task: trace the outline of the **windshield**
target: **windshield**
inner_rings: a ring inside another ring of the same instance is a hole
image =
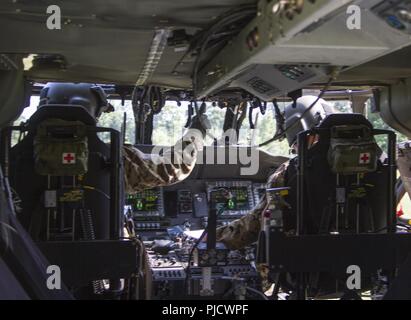
[[[161,112],[154,116],[153,125],[153,133],[152,140],[154,145],[169,146],[174,145],[184,133],[188,114],[188,106],[189,102],[183,102],[179,105],[173,101],[167,101]],[[239,134],[238,145],[247,146],[256,146],[268,140],[273,137],[276,127],[276,123],[274,107],[272,103],[268,103],[266,112],[263,115],[259,109],[254,109],[252,119],[255,129],[251,129],[248,111],[240,129]],[[113,99],[109,101],[114,107],[115,111],[110,113],[106,113],[101,116],[99,120],[99,126],[113,128],[120,131],[124,120],[124,114],[126,114],[126,128],[125,133],[126,143],[135,144],[135,126],[134,117],[132,109],[131,100],[125,100],[123,106],[121,100]],[[219,139],[224,135],[223,128],[226,108],[220,108],[207,102],[206,114],[211,125],[210,134],[206,139],[206,145],[212,145],[214,141],[212,137]],[[289,147],[286,139],[272,143],[261,148],[263,150],[276,155],[289,156]],[[17,125],[28,120],[32,114],[36,111],[39,101],[39,96],[32,96],[30,106],[24,110],[20,117],[13,123]],[[389,128],[382,120],[377,113],[372,113],[370,109],[371,104],[368,100],[366,109],[367,116],[375,128],[387,129]],[[339,112],[352,112],[351,103],[349,100],[330,101]],[[377,142],[384,151],[386,148],[386,142],[384,137],[377,137]],[[99,135],[103,141],[108,142],[109,138],[108,133],[103,133]],[[287,104],[287,103],[280,101],[279,106],[282,112]],[[406,137],[397,133],[399,142],[407,139]]]

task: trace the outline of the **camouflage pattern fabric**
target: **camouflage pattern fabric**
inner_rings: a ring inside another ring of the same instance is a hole
[[[125,180],[125,188],[127,193],[132,194],[146,189],[170,185],[181,181],[188,177],[195,165],[198,152],[203,146],[203,136],[200,131],[191,128],[184,137],[173,147],[166,149],[162,155],[156,154],[146,154],[131,145],[125,145],[123,149]]]
[[[411,197],[411,142],[409,141],[398,145],[397,154],[397,166],[401,176],[402,182],[404,183],[404,187],[409,196]]]
[[[248,214],[226,226],[217,229],[217,241],[222,242],[230,249],[237,250],[249,245],[257,241],[261,228],[261,220],[262,214],[267,206],[267,200],[265,194],[260,201]],[[285,186],[285,174],[290,163],[287,161],[278,168],[272,176],[268,180],[267,187],[272,188],[276,188]]]
[[[268,205],[266,195],[264,195],[256,206],[248,214],[226,226],[217,229],[217,241],[223,242],[229,249],[238,250],[252,244],[257,241],[261,228],[262,213],[267,209]],[[270,176],[267,183],[267,188],[277,188],[285,186],[285,174],[289,165],[289,161],[287,161],[278,168],[273,175]],[[269,279],[269,269],[267,265],[263,264],[257,264],[257,270],[260,275],[261,283],[263,291],[264,292],[268,291],[272,285],[271,281]]]
[[[73,176],[87,173],[88,169],[88,160],[89,156],[87,132],[86,126],[81,121],[69,121],[58,119],[46,119],[38,125],[36,134],[33,141],[33,153],[36,173],[45,176]],[[67,130],[72,133],[72,137],[66,137],[50,134],[50,132],[55,132],[56,128],[60,130]]]

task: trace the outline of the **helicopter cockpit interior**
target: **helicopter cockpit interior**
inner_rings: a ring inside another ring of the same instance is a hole
[[[5,252],[0,258],[0,299],[194,300],[411,299],[411,234],[410,167],[411,103],[411,0],[348,0],[209,0],[193,1],[133,0],[79,1],[16,1],[0,3],[0,98],[0,206],[0,243]],[[145,161],[152,155],[161,158],[179,148],[178,143],[195,122],[204,130],[204,146],[197,151],[194,164],[175,181],[170,178],[182,164],[168,163],[159,169]],[[158,170],[147,187],[130,192],[126,186],[131,172],[124,159],[130,158],[141,182],[148,178],[143,173]],[[240,242],[252,235],[253,240],[242,247],[219,241],[222,230],[229,230]],[[357,269],[361,270],[360,287],[348,282]],[[272,182],[283,166],[286,186]],[[319,103],[336,111],[322,115],[315,109]],[[92,115],[89,109],[103,105],[99,116]],[[318,121],[312,127],[304,120],[307,115]],[[49,98],[55,89],[60,101]],[[249,218],[260,209],[257,221]],[[246,233],[252,224],[260,226]],[[288,137],[295,130],[294,141]],[[302,102],[307,108],[298,111]]]

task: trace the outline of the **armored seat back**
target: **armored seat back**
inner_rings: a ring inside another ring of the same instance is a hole
[[[303,236],[327,235],[331,237],[338,235],[356,235],[370,233],[380,233],[395,232],[395,214],[394,193],[395,171],[395,134],[382,130],[375,130],[364,116],[357,114],[334,114],[327,116],[319,126],[298,135],[298,156],[291,160],[285,175],[285,183],[290,188],[287,200],[290,206],[284,213],[284,229],[293,233],[295,238]],[[309,270],[307,281],[309,295],[334,295],[337,287],[343,288],[347,274],[332,271],[326,272],[314,272]],[[377,145],[374,136],[380,134],[388,135],[388,151],[386,155]],[[373,276],[365,273],[362,278],[362,289],[369,288]],[[297,259],[302,271],[305,263]],[[293,274],[292,280],[298,277]]]
[[[326,234],[331,232],[344,233],[364,233],[386,231],[387,224],[390,207],[389,172],[386,155],[379,149],[374,139],[373,127],[366,118],[358,114],[335,114],[329,116],[316,128],[305,136],[305,141],[310,140],[315,143],[306,143],[299,147],[299,156],[291,160],[286,176],[287,184],[291,187],[289,199],[292,208],[286,221],[288,229],[299,229],[300,234]],[[334,137],[335,128],[341,128],[356,137],[344,137],[339,140]],[[305,166],[300,169],[301,179],[301,187],[298,186],[298,165]],[[302,211],[297,224],[297,209]],[[364,130],[371,135],[364,138]],[[302,198],[302,205],[298,209],[298,202]],[[341,146],[340,152],[335,150]]]
[[[119,134],[113,130],[96,127],[96,120],[80,105],[46,105],[39,108],[30,119],[25,127],[9,128],[4,140],[8,140],[13,130],[25,132],[25,137],[11,148],[5,147],[7,170],[11,186],[21,200],[21,210],[17,216],[35,240],[48,240],[111,239],[120,237],[120,197],[121,187],[119,181],[121,167],[119,161]],[[111,146],[100,140],[97,132],[111,132]]]

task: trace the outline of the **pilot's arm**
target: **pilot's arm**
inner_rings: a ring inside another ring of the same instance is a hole
[[[230,249],[237,250],[252,244],[257,241],[261,228],[261,218],[263,212],[267,206],[267,200],[265,194],[259,202],[248,214],[226,226],[221,227],[217,229],[217,241],[222,242]],[[272,188],[279,187],[283,187],[285,184],[284,180],[286,171],[289,164],[287,161],[286,163],[282,164],[268,180],[267,186]]]
[[[261,215],[266,205],[266,196],[264,196],[257,205],[248,214],[244,216],[240,219],[233,222],[228,225],[218,228],[216,236],[218,241],[224,243],[229,249],[236,250],[240,249],[252,244],[258,240],[258,236],[260,232],[261,226],[261,220],[260,222]]]
[[[208,124],[207,120],[203,118],[201,122],[195,117],[190,128],[180,141],[178,141],[175,146],[164,151],[163,154],[146,154],[131,145],[125,145],[123,149],[125,178],[125,188],[127,193],[132,194],[145,189],[170,185],[181,181],[189,176],[195,165],[197,157],[198,151],[202,149],[205,135],[204,123]]]

